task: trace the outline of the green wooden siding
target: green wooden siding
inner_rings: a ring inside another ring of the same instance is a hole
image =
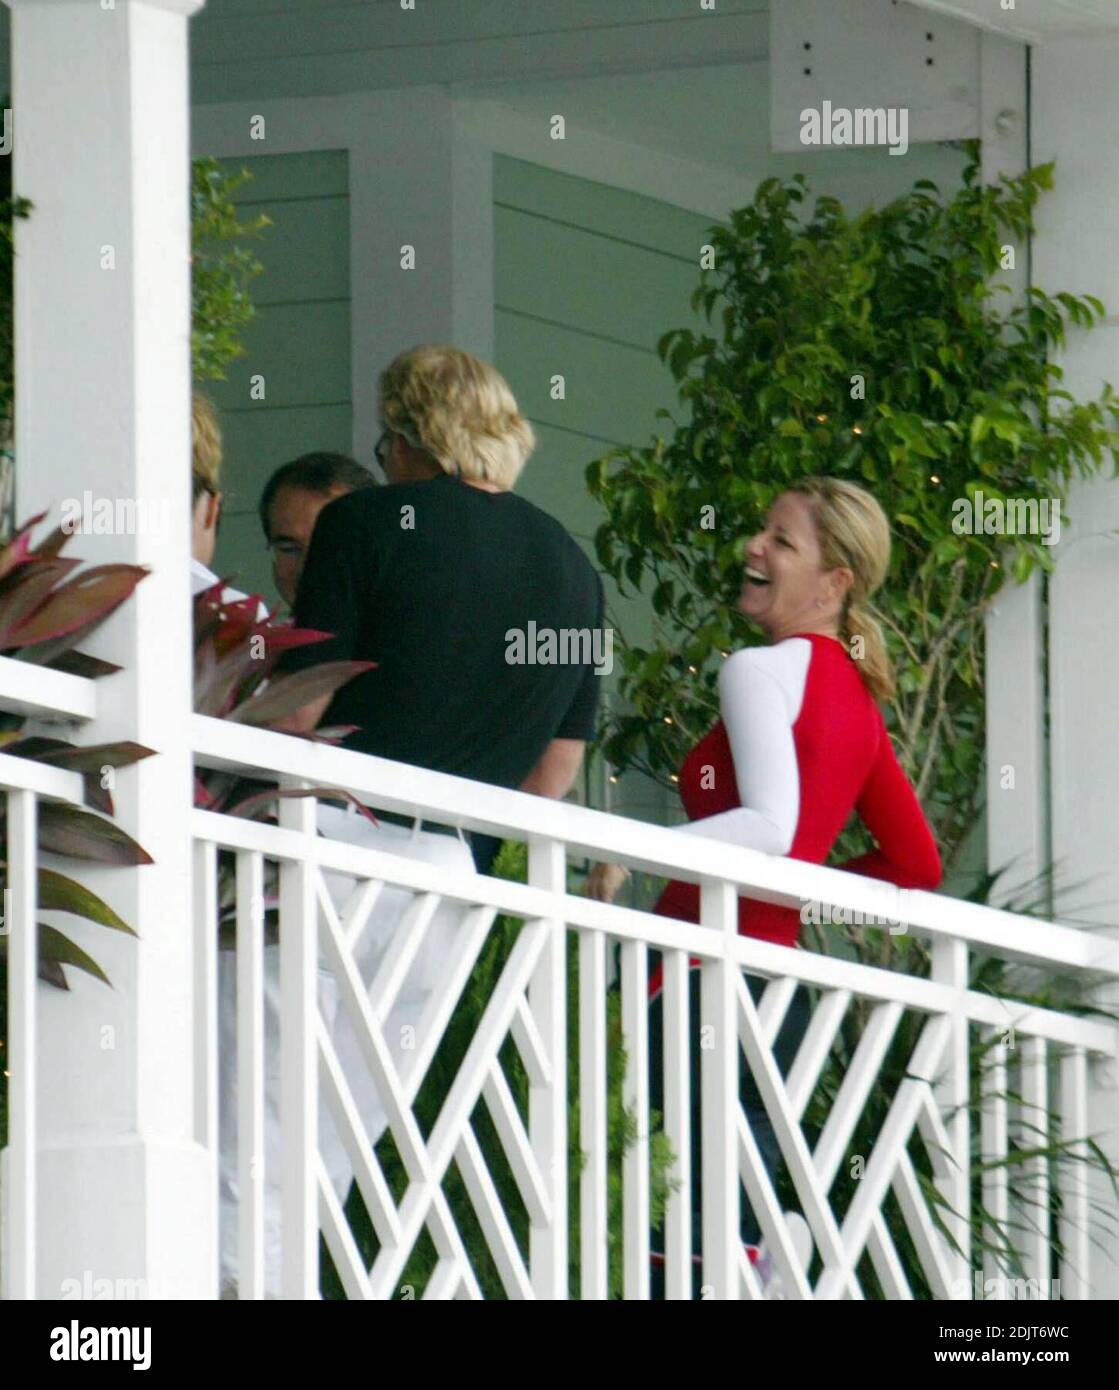
[[[593,536],[602,514],[585,490],[586,465],[615,446],[643,444],[664,428],[655,412],[675,405],[673,382],[654,349],[667,329],[696,323],[689,298],[698,280],[701,249],[709,240],[710,220],[670,204],[510,158],[495,158],[495,356],[538,434],[539,444],[517,490],[559,518],[593,556]],[[638,776],[628,776],[611,792],[615,809],[647,819],[679,819],[675,799]],[[651,609],[646,599],[621,598],[608,582],[609,620],[632,640],[646,640],[651,630]],[[563,399],[556,399],[552,378],[563,376]]]
[[[224,437],[223,518],[215,566],[224,575],[235,575],[238,586],[277,601],[257,511],[260,494],[270,474],[281,464],[316,448],[347,453],[352,449],[349,197],[348,158],[346,151],[327,151],[223,161],[229,169],[247,168],[253,176],[236,195],[246,219],[265,212],[273,223],[253,246],[266,270],[251,286],[258,314],[244,336],[246,355],[229,366],[227,381],[203,384],[218,409]],[[264,400],[251,398],[252,378],[264,377]]]

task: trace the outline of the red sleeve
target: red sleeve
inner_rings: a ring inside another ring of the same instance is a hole
[[[877,848],[837,866],[845,870],[889,882],[903,888],[933,890],[941,883],[942,865],[934,837],[913,788],[897,761],[889,734],[882,723],[878,753],[856,805],[858,813],[877,843]]]

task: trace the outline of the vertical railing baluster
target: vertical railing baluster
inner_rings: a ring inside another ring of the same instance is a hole
[[[313,1299],[318,1291],[317,1154],[317,932],[316,869],[313,858],[313,841],[316,834],[315,799],[309,796],[280,799],[279,825],[307,837],[307,856],[280,862],[281,1124],[282,1297],[295,1300]]]
[[[549,1195],[552,1219],[547,1227],[533,1225],[530,1230],[530,1276],[537,1299],[566,1300],[569,1296],[568,1245],[569,1202],[567,1163],[567,1123],[568,1113],[567,1072],[567,1002],[566,925],[559,909],[549,923],[549,939],[528,987],[529,1006],[545,1049],[551,1073],[548,1087],[531,1086],[529,1096],[529,1139]],[[528,853],[528,884],[562,898],[566,890],[566,860],[564,844],[552,840],[531,842]]]
[[[739,1046],[735,1021],[735,973],[737,967],[732,954],[737,938],[737,897],[731,884],[705,881],[701,889],[701,924],[712,930],[712,947],[720,953],[703,963],[701,993],[703,1246],[703,1297],[721,1301],[738,1299],[741,1293],[738,1268],[740,1239],[739,1184],[737,1168],[737,1119],[739,1111]]]
[[[621,973],[623,1028],[627,1058],[624,1093],[626,1108],[634,1114],[636,1134],[624,1157],[623,1182],[624,1204],[624,1289],[626,1299],[648,1300],[650,1291],[650,1224],[648,997],[647,947],[644,942],[626,941],[621,948]]]
[[[937,983],[960,992],[960,1002],[949,1018],[951,1033],[946,1055],[946,1067],[936,1090],[936,1098],[948,1133],[951,1149],[948,1159],[951,1166],[949,1174],[939,1185],[948,1207],[942,1217],[959,1249],[949,1247],[945,1252],[955,1272],[955,1279],[971,1289],[971,1231],[970,1128],[969,1111],[970,1089],[969,1019],[963,996],[969,984],[968,946],[966,942],[958,939],[938,939],[932,945],[931,978]]]
[[[1051,1241],[1049,1162],[1043,1151],[1023,1164],[1023,1200],[1019,1207],[1026,1230],[1024,1238],[1024,1261],[1026,1278],[1037,1281],[1040,1299],[1049,1299],[1052,1274],[1050,1257]],[[1029,1149],[1044,1149],[1048,1147],[1048,1048],[1044,1038],[1026,1038],[1021,1047],[1021,1110],[1017,1136],[1020,1146]]]
[[[220,1164],[218,1102],[218,1072],[217,961],[219,918],[218,895],[218,847],[212,841],[195,840],[192,854],[193,977],[195,1007],[193,1025],[194,1081],[194,1126],[196,1141],[211,1155],[213,1162],[212,1198],[215,1210],[213,1264],[215,1288],[220,1276]]]
[[[581,1299],[599,1300],[608,1298],[608,1148],[606,1066],[606,937],[601,931],[581,931],[579,941],[579,1038],[580,1144],[585,1156],[580,1188],[581,1246]]]
[[[11,1195],[6,1207],[10,1228],[9,1253],[11,1276],[7,1281],[9,1298],[24,1300],[36,1298],[37,1182],[37,1099],[36,998],[38,971],[37,813],[35,793],[25,790],[7,791],[8,895],[3,924],[8,944],[8,1041],[7,1058],[10,1141],[9,1164]]]
[[[264,941],[263,862],[260,853],[240,851],[236,859],[236,940],[237,1052],[239,1233],[239,1297],[245,1301],[264,1298],[264,1153]]]
[[[1064,1300],[1084,1300],[1090,1297],[1089,1268],[1090,1251],[1088,1177],[1082,1147],[1067,1150],[1059,1170],[1059,1184],[1061,1195],[1060,1238],[1063,1253],[1060,1264],[1060,1294]],[[1088,1132],[1087,1060],[1084,1047],[1076,1046],[1067,1049],[1060,1062],[1060,1094],[1059,1103],[1061,1140],[1067,1145],[1083,1140]]]
[[[668,951],[663,956],[663,1024],[664,1126],[675,1157],[673,1173],[679,1184],[668,1196],[665,1223],[665,1295],[669,1300],[689,1300],[693,1297],[692,1216],[691,1029],[699,1020],[690,1020],[688,955],[683,951]]]
[[[1002,1032],[1000,1028],[986,1034],[985,1040],[988,1044],[983,1056],[981,1084],[982,1105],[980,1130],[981,1134],[982,1187],[983,1207],[994,1228],[991,1234],[995,1243],[1000,1233],[1007,1230],[1010,1212],[1007,1164],[1008,1155],[1007,1048],[1002,1042],[993,1040]],[[988,1244],[983,1251],[984,1298],[1005,1299],[1010,1271],[1007,1257]],[[992,1294],[986,1290],[993,1284]]]

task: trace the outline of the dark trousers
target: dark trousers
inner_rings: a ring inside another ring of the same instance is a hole
[[[691,1103],[691,1196],[693,1256],[702,1256],[702,1130],[701,971],[697,966],[689,970],[690,1091]],[[739,1092],[741,1103],[771,1180],[776,1181],[780,1162],[780,1149],[776,1135],[755,1082],[739,1049]],[[803,985],[796,990],[772,1049],[782,1077],[788,1074],[811,1018],[811,1002]],[[664,1114],[664,1069],[663,1065],[664,1009],[662,992],[649,1005],[650,1108]],[[741,1201],[740,1235],[744,1244],[758,1244],[761,1237],[760,1226],[744,1192]],[[760,999],[768,980],[745,972],[744,977],[755,1003]],[[663,1264],[654,1260],[652,1298],[664,1298]],[[663,1235],[653,1232],[652,1250],[663,1251]],[[697,1285],[699,1265],[696,1259]]]
[[[469,838],[477,872],[481,874],[489,874],[493,864],[504,842],[500,837],[496,837],[477,832],[470,832]]]

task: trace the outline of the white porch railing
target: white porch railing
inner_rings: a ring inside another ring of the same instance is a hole
[[[737,891],[791,906],[814,901],[869,915],[883,913],[882,884],[838,871],[782,860],[579,808],[197,716],[192,737],[198,763],[298,787],[343,787],[371,806],[528,842],[528,884],[511,883],[320,837],[311,798],[284,800],[277,825],[194,811],[197,953],[204,1006],[198,1013],[198,1121],[200,1138],[217,1146],[216,980],[218,851],[232,851],[236,864],[241,1297],[263,1295],[263,887],[268,863],[280,865],[282,1297],[316,1297],[320,1229],[349,1298],[391,1298],[425,1227],[439,1257],[424,1298],[481,1297],[480,1283],[444,1182],[456,1164],[500,1282],[510,1297],[568,1297],[568,1045],[579,1050],[579,1273],[582,1298],[608,1296],[607,948],[618,943],[628,1103],[638,1135],[623,1159],[625,1296],[649,1296],[648,949],[664,953],[664,1122],[682,1182],[669,1198],[664,1234],[667,1297],[692,1296],[687,958],[702,961],[703,1296],[736,1299],[762,1296],[738,1236],[741,1183],[789,1298],[864,1298],[869,1268],[885,1298],[914,1297],[895,1235],[901,1228],[934,1298],[971,1297],[970,1218],[978,1149],[985,1209],[1005,1219],[1013,1201],[1003,1158],[1026,1109],[1059,1111],[1064,1138],[1084,1138],[1089,1059],[1117,1055],[1117,1032],[1109,1024],[992,997],[968,988],[973,955],[999,957],[1086,978],[1119,977],[1119,945],[1099,937],[928,893],[899,895],[908,930],[932,944],[930,980],[737,936]],[[1039,1212],[1021,1250],[1025,1273],[1045,1298],[1053,1276],[1049,1184],[1061,1185],[1060,1297],[1089,1297],[1089,1207],[1083,1167],[1030,1158]],[[412,1108],[425,1073],[498,912],[524,923],[432,1129],[422,1134]],[[609,860],[702,883],[701,927],[567,894],[567,859]],[[391,1194],[315,996],[319,958],[334,976],[408,1177],[402,1197]],[[439,904],[457,904],[462,919],[442,986],[428,1000],[407,1066],[398,1065],[384,1030],[397,993]],[[804,1271],[738,1095],[739,1049],[756,1080],[819,1258]],[[369,1270],[360,1255],[319,1151],[319,1098],[337,1126],[380,1246]],[[868,1154],[852,1155],[851,1142],[906,1010],[923,1017],[915,1048]],[[825,1121],[812,1135],[802,1123],[846,1011],[861,1004],[867,1024]],[[376,899],[389,886],[413,896],[373,982],[363,981],[356,957],[364,933],[377,930]],[[528,1220],[529,1240],[519,1240],[486,1163],[473,1117],[484,1100]],[[798,983],[817,992],[810,1024],[790,1072],[782,1077],[771,1048]],[[567,1039],[567,933],[578,938],[578,1038]],[[513,1097],[499,1054],[511,1038],[529,1079],[527,1110]],[[864,1166],[855,1195],[839,1210],[831,1197],[840,1167],[858,1157]],[[980,1097],[974,1097],[969,1047],[974,1038],[994,1039]],[[350,874],[360,885],[341,914],[334,908],[323,872]],[[746,968],[771,980],[757,1007],[741,976]],[[968,1103],[982,1103],[981,1124],[973,1135]],[[922,1187],[921,1170],[931,1171],[935,1202]],[[1016,1047],[996,1041],[1012,1028]]]
[[[38,804],[41,799],[81,806],[85,796],[80,774],[0,752],[0,790],[6,797],[7,827],[5,901],[0,930],[7,940],[7,1046],[0,1067],[6,1072],[9,1140],[4,1156],[4,1237],[1,1251],[4,1297],[23,1300],[35,1296],[37,1224],[37,1096],[43,1081],[37,1064],[38,906]],[[0,657],[4,709],[17,714],[67,720],[93,718],[96,711],[96,687],[93,681]]]

